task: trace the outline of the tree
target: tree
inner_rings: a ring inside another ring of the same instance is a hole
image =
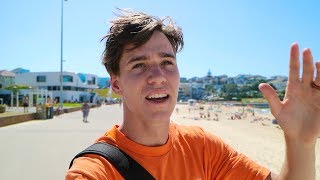
[[[22,89],[30,89],[30,86],[24,85],[12,85],[8,86],[4,89],[10,90],[14,92],[17,92]]]
[[[225,84],[222,88],[223,96],[226,98],[224,99],[230,100],[233,98],[231,97],[236,97],[239,91],[238,88],[237,84]]]
[[[207,92],[209,94],[215,93],[216,92],[213,86],[213,85],[208,84],[206,85],[205,86],[205,92]]]

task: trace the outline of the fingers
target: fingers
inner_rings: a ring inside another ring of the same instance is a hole
[[[316,77],[314,82],[315,84],[320,86],[320,61],[318,62],[316,62],[316,70],[317,72]]]
[[[297,43],[295,43],[291,46],[290,55],[289,72],[288,82],[289,81],[294,83],[299,82],[299,72],[300,68],[299,55],[299,47]]]
[[[269,84],[265,83],[261,83],[260,85],[259,83],[259,88],[262,93],[268,102],[270,107],[271,112],[274,116],[275,118],[280,111],[281,110],[282,104],[276,92]]]
[[[303,68],[302,81],[304,85],[310,86],[310,84],[313,80],[314,76],[314,69],[313,58],[310,49],[305,49],[303,52]]]
[[[300,71],[299,52],[299,47],[297,43],[295,43],[291,46],[290,57],[289,74],[288,81],[292,83],[295,83],[300,82],[299,75],[300,75]],[[308,48],[303,50],[303,64],[302,83],[306,86],[310,86],[310,84],[313,80],[314,76],[314,67],[312,54],[310,49]],[[318,75],[316,79],[317,84],[319,83],[320,85],[320,75],[319,71],[320,71],[319,63],[317,63],[317,71],[319,75],[319,78]]]

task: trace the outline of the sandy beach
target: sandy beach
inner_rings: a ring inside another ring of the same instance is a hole
[[[196,125],[201,127],[220,137],[227,143],[240,152],[251,158],[260,164],[268,168],[275,173],[279,173],[284,157],[284,152],[285,148],[284,143],[283,132],[279,126],[279,125],[271,123],[274,119],[273,115],[266,109],[258,109],[250,107],[240,107],[210,104],[199,104],[193,106],[178,104],[171,118],[175,122],[179,124],[190,125]],[[318,141],[316,148],[316,165],[317,179],[320,179],[320,145]],[[202,105],[203,110],[199,109]],[[210,115],[208,116],[208,111]]]

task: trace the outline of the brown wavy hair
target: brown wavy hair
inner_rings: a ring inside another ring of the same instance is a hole
[[[101,41],[106,41],[105,45],[105,49],[103,53],[102,63],[106,68],[110,75],[120,75],[119,63],[124,50],[124,46],[128,44],[132,44],[134,48],[128,49],[129,51],[139,47],[146,43],[151,37],[154,31],[159,31],[163,33],[168,39],[171,44],[173,49],[175,53],[180,52],[183,48],[184,43],[183,40],[183,36],[181,28],[174,23],[170,17],[166,17],[162,19],[140,12],[132,11],[128,10],[118,9],[121,14],[118,14],[116,19],[112,20],[110,29],[107,35],[103,37]]]

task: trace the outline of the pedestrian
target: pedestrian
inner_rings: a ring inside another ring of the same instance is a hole
[[[90,104],[89,106],[88,101],[84,101],[84,103],[83,103],[81,108],[83,116],[83,121],[84,123],[88,123],[88,120],[87,119],[89,114],[90,108]]]
[[[23,101],[24,113],[28,112],[29,100],[27,96],[24,96],[23,99]]]
[[[314,66],[310,49],[304,49],[303,54],[303,69],[302,78],[299,77],[299,48],[296,43],[291,46],[289,78],[284,100],[280,101],[274,89],[264,82],[258,86],[269,103],[272,112],[284,132],[286,149],[284,161],[281,170],[278,175],[235,150],[214,135],[199,127],[179,125],[169,121],[177,101],[180,78],[177,63],[176,54],[184,45],[181,28],[177,27],[170,18],[161,19],[141,12],[122,10],[118,18],[111,22],[111,27],[105,38],[106,44],[103,58],[103,62],[111,78],[112,90],[123,98],[123,120],[120,125],[116,125],[101,136],[96,142],[102,142],[110,144],[120,149],[142,166],[155,179],[276,179],[297,179],[302,180],[315,179],[315,146],[317,139],[320,135],[320,62],[316,63],[316,78],[314,78]],[[74,160],[72,165],[66,176],[66,180],[81,179],[125,179],[116,168],[121,164],[112,165],[110,161],[96,154],[87,154]]]

